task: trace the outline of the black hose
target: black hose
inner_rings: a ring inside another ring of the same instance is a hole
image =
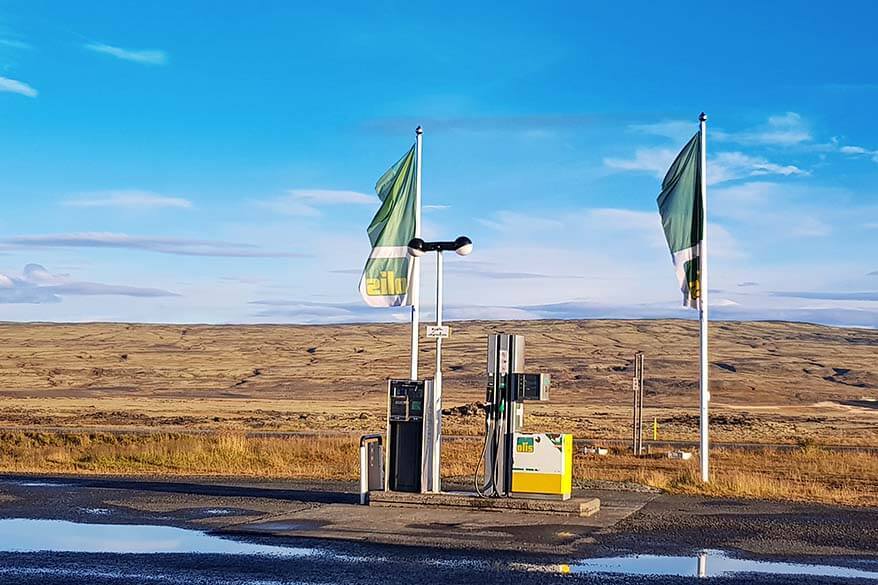
[[[487,488],[491,483],[486,483],[480,490],[478,476],[479,469],[481,466],[488,448],[489,432],[488,434],[489,426],[489,415],[486,410],[485,433],[484,432],[485,438],[483,446],[480,452],[480,456],[476,466],[473,478],[475,492],[480,498],[484,498],[485,496],[482,490]],[[487,476],[487,468],[486,471],[486,478]]]

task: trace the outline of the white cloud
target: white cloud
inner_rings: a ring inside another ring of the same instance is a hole
[[[28,50],[33,47],[29,44],[20,40],[10,39],[0,39],[0,45],[16,49],[21,49]]]
[[[180,238],[131,236],[126,234],[97,232],[69,233],[29,236],[17,236],[0,239],[0,243],[15,248],[27,249],[42,248],[89,248],[130,249],[177,255],[192,256],[257,258],[280,257],[302,257],[299,253],[264,250],[256,245],[221,241]]]
[[[722,141],[748,145],[792,146],[812,141],[813,137],[800,115],[794,112],[788,112],[782,115],[776,115],[768,118],[767,123],[757,128],[736,132],[730,132],[719,130],[709,131],[709,136],[718,141]]]
[[[291,197],[318,205],[323,204],[329,205],[340,204],[365,204],[370,205],[377,202],[376,196],[348,190],[306,189],[293,189],[288,192]]]
[[[820,237],[829,235],[832,231],[832,227],[822,220],[815,217],[799,216],[794,222],[790,224],[789,233],[794,236],[803,237]]]
[[[295,216],[308,216],[312,217],[322,215],[317,207],[325,205],[373,205],[378,202],[377,197],[354,191],[346,190],[312,189],[294,189],[288,191],[287,195],[257,202],[258,205],[279,214]]]
[[[63,296],[119,296],[143,298],[170,297],[180,296],[175,293],[161,289],[106,284],[71,280],[68,275],[55,275],[39,264],[27,264],[19,276],[9,275],[0,273],[0,304],[40,304],[61,302]]]
[[[634,159],[604,158],[603,163],[607,168],[618,171],[622,171],[649,172],[660,178],[663,178],[674,159],[677,153],[669,149],[663,148],[640,148],[635,151]]]
[[[63,202],[65,206],[80,207],[105,207],[135,209],[178,208],[188,209],[192,207],[192,203],[188,200],[183,198],[166,196],[152,192],[136,190],[120,190],[118,191],[103,191],[77,197]]]
[[[878,164],[878,149],[874,150],[862,146],[852,145],[840,146],[837,136],[824,143],[817,143],[802,116],[794,112],[788,112],[781,115],[770,116],[765,123],[757,127],[738,131],[728,131],[717,128],[709,128],[708,133],[709,139],[722,143],[730,143],[758,147],[797,147],[801,150],[819,153],[836,152],[850,156],[868,156]],[[629,131],[667,138],[682,145],[695,131],[696,127],[693,122],[682,120],[664,120],[656,123],[634,124],[628,126]],[[605,159],[605,166],[619,170],[638,170],[659,172],[655,163],[651,159],[649,149],[642,149],[633,160],[615,159]],[[800,168],[792,165],[780,165],[768,163],[764,174],[799,174]],[[655,153],[661,153],[663,149],[650,149]]]
[[[790,237],[820,237],[832,233],[832,227],[824,218],[827,214],[824,208],[800,204],[803,199],[809,203],[813,201],[830,201],[840,198],[843,193],[832,189],[796,186],[770,182],[755,181],[747,183],[713,189],[710,194],[711,204],[710,208],[713,215],[747,224],[765,230],[765,235],[780,235]],[[779,216],[783,216],[783,222],[776,221]]]
[[[58,284],[65,281],[69,275],[56,275],[49,272],[46,268],[41,265],[32,263],[26,265],[22,272],[22,279],[31,284],[40,284],[44,285],[51,284]]]
[[[772,175],[792,176],[793,175],[806,176],[810,173],[794,165],[782,165],[768,161],[764,158],[749,155],[739,152],[722,152],[708,160],[708,184],[717,184],[727,181],[753,176]]]
[[[480,218],[476,220],[483,225],[492,229],[508,233],[523,233],[537,231],[558,229],[564,225],[559,219],[541,217],[522,213],[507,211],[500,211],[494,214],[493,219],[486,219]]]
[[[692,137],[698,129],[698,125],[695,121],[675,120],[665,120],[657,123],[637,124],[628,125],[629,130],[634,132],[663,137],[676,141],[685,141]]]
[[[786,146],[798,144],[811,141],[813,138],[801,116],[793,111],[780,115],[770,116],[764,124],[758,127],[736,132],[731,132],[708,127],[708,137],[717,141],[751,145],[763,145]],[[628,129],[634,132],[668,138],[675,141],[684,141],[691,137],[697,130],[698,126],[695,121],[679,120],[664,120],[656,123],[636,124],[629,125]]]
[[[0,92],[15,93],[29,97],[35,97],[38,95],[38,91],[26,83],[16,80],[0,76]]]
[[[838,151],[849,156],[866,156],[871,157],[872,161],[878,163],[878,150],[871,150],[864,147],[852,145],[841,146]]]
[[[709,253],[711,257],[727,259],[741,259],[749,256],[744,250],[729,230],[725,226],[712,222],[708,222],[708,237]]]
[[[708,184],[716,184],[732,180],[754,176],[771,175],[791,176],[796,175],[804,176],[810,173],[794,165],[783,165],[772,162],[762,157],[748,155],[741,152],[721,152],[708,159]],[[605,158],[603,162],[606,167],[615,171],[649,172],[658,178],[664,177],[677,154],[673,150],[662,148],[640,148],[635,151],[635,157],[631,159]]]
[[[587,215],[609,229],[636,230],[641,230],[646,231],[660,229],[661,221],[658,211],[648,212],[616,208],[594,208],[586,211]]]
[[[86,49],[96,52],[109,55],[119,59],[149,65],[162,65],[166,64],[168,60],[167,53],[161,50],[131,50],[101,43],[90,43],[85,45]]]

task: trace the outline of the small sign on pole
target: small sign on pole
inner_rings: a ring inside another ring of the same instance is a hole
[[[426,325],[426,338],[446,338],[450,336],[450,327],[442,325]]]

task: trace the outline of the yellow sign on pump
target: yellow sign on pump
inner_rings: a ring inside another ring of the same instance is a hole
[[[514,496],[541,497],[566,500],[570,498],[572,489],[573,439],[571,434],[529,433],[514,433],[514,443],[511,492]]]

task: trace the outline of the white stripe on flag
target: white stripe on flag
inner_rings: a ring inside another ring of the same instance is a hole
[[[408,256],[408,246],[377,246],[373,248],[369,258],[372,259],[401,258]]]
[[[692,260],[700,255],[701,246],[699,241],[699,244],[676,252],[672,255],[676,275],[681,288],[681,291],[684,295],[683,305],[692,308],[697,308],[700,298],[693,302],[691,289],[689,291],[688,281],[685,270],[685,263]]]

